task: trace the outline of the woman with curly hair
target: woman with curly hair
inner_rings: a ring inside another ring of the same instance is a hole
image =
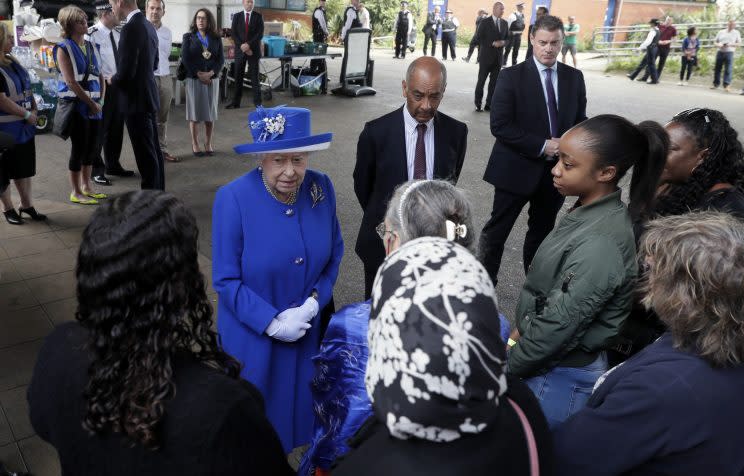
[[[644,285],[644,304],[654,310],[669,329],[660,339],[608,374],[595,389],[586,407],[565,422],[554,435],[557,474],[574,476],[655,475],[699,475],[736,476],[744,474],[744,454],[741,450],[741,429],[744,425],[744,407],[740,404],[744,390],[744,224],[729,214],[708,211],[661,218],[650,223],[643,238],[640,252],[649,267]]]
[[[197,261],[198,230],[193,215],[173,196],[156,190],[125,193],[97,210],[83,234],[76,271],[78,304],[75,322],[59,326],[47,339],[40,352],[28,394],[31,422],[38,435],[56,447],[64,475],[116,475],[153,474],[162,475],[291,474],[278,438],[264,414],[262,396],[252,384],[239,379],[240,364],[222,350],[212,326],[212,312]]]

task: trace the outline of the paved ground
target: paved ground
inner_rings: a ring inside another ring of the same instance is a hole
[[[16,226],[0,223],[0,460],[14,470],[31,470],[35,476],[57,475],[60,471],[54,450],[35,436],[28,420],[25,394],[37,352],[45,335],[58,323],[72,319],[75,307],[75,285],[73,272],[80,235],[92,209],[69,204],[66,165],[69,144],[47,134],[37,138],[37,175],[34,180],[36,207],[50,216],[47,223]],[[390,52],[377,50],[374,55],[376,96],[354,99],[326,96],[295,99],[288,95],[277,94],[273,103],[310,107],[313,111],[313,127],[316,132],[332,131],[335,139],[331,149],[311,158],[311,167],[327,172],[334,181],[339,205],[339,215],[347,248],[336,290],[336,302],[343,305],[361,299],[363,288],[361,263],[352,251],[360,219],[360,211],[353,193],[352,180],[357,137],[364,122],[402,105],[400,82],[408,61],[393,60]],[[197,217],[201,231],[201,266],[208,278],[211,273],[211,205],[216,188],[255,167],[251,160],[233,155],[232,145],[247,141],[246,108],[235,111],[223,111],[217,124],[216,147],[219,153],[210,159],[191,156],[183,106],[173,108],[170,132],[171,152],[184,158],[181,164],[167,164],[167,189],[185,201]],[[585,70],[589,101],[588,114],[613,113],[624,115],[636,121],[647,119],[666,121],[676,112],[690,107],[705,106],[721,109],[735,123],[740,133],[744,133],[744,98],[693,86],[683,89],[675,85],[676,78],[665,78],[659,86],[632,83],[622,76],[607,76],[602,73],[604,62],[582,54],[580,66]],[[481,180],[493,141],[489,131],[487,114],[474,112],[472,96],[478,66],[459,61],[447,63],[450,83],[440,109],[467,123],[470,131],[467,157],[459,184],[469,192],[475,206],[476,222],[481,227],[490,212],[492,197],[491,187]],[[517,292],[524,279],[521,262],[521,242],[526,227],[523,215],[507,245],[498,292],[502,310],[509,316],[513,311]],[[121,179],[105,191],[116,194],[138,187],[138,179]],[[123,163],[130,168],[135,167],[131,150],[127,143]],[[330,62],[331,77],[338,77],[340,61]]]

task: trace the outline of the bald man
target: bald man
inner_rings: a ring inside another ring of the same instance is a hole
[[[385,256],[383,244],[375,229],[383,221],[388,202],[397,186],[410,180],[419,179],[443,179],[456,183],[463,165],[466,149],[468,129],[466,125],[437,110],[445,93],[447,78],[446,68],[440,61],[432,57],[420,57],[409,65],[402,87],[405,104],[393,111],[366,124],[358,140],[356,165],[353,176],[355,192],[363,211],[363,217],[356,244],[356,252],[364,264],[365,282],[365,298],[369,298],[376,273]]]

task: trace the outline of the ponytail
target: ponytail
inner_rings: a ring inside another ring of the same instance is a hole
[[[630,187],[629,211],[633,220],[647,218],[653,208],[654,199],[661,175],[667,158],[669,147],[669,137],[665,130],[659,123],[652,121],[644,121],[637,126],[638,130],[645,136],[647,145],[645,152],[638,155],[634,164]]]

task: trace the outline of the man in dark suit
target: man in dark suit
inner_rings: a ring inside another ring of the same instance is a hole
[[[586,90],[583,76],[580,71],[556,61],[564,36],[562,21],[556,17],[547,15],[535,22],[530,40],[533,45],[534,57],[502,71],[493,98],[490,120],[491,133],[497,137],[483,178],[495,187],[492,215],[482,231],[480,243],[481,258],[492,279],[496,283],[505,242],[524,205],[530,202],[528,227],[523,250],[523,263],[526,271],[540,244],[554,226],[556,216],[565,199],[553,187],[551,170],[557,159],[561,135],[578,123],[586,119]]]
[[[500,1],[493,4],[493,16],[482,20],[476,32],[479,46],[479,65],[478,78],[475,90],[475,106],[477,111],[481,111],[481,107],[483,96],[483,91],[486,79],[489,78],[488,91],[485,104],[485,110],[489,110],[494,89],[503,61],[503,48],[509,36],[508,23],[503,19],[504,5]]]
[[[141,177],[141,189],[165,189],[164,158],[159,144],[157,132],[157,114],[159,110],[159,95],[154,75],[159,63],[157,31],[137,7],[135,0],[110,0],[115,15],[121,20],[127,20],[121,32],[118,50],[117,71],[110,81],[119,91],[120,104],[134,152],[135,158]]]
[[[383,220],[388,203],[396,187],[401,184],[413,179],[444,179],[456,183],[462,167],[466,150],[468,129],[465,124],[437,111],[446,89],[446,70],[444,65],[433,57],[420,57],[410,64],[405,79],[402,83],[406,104],[392,112],[367,123],[358,140],[356,165],[353,176],[355,192],[363,211],[363,217],[356,244],[356,252],[363,262],[365,277],[365,298],[370,296],[374,277],[385,256],[383,245],[375,229]]]
[[[232,103],[227,105],[227,109],[239,108],[241,101],[246,62],[248,65],[248,72],[253,93],[253,100],[255,107],[262,104],[261,88],[259,82],[259,60],[261,56],[261,42],[264,32],[264,22],[261,14],[254,10],[254,0],[243,0],[244,11],[233,14],[231,30],[231,37],[236,47],[234,67],[235,90]]]
[[[431,56],[436,56],[436,47],[437,35],[443,20],[440,13],[441,9],[439,6],[435,6],[433,11],[427,14],[427,19],[422,30],[424,34],[424,39],[423,54],[426,56],[429,42],[431,42]]]

